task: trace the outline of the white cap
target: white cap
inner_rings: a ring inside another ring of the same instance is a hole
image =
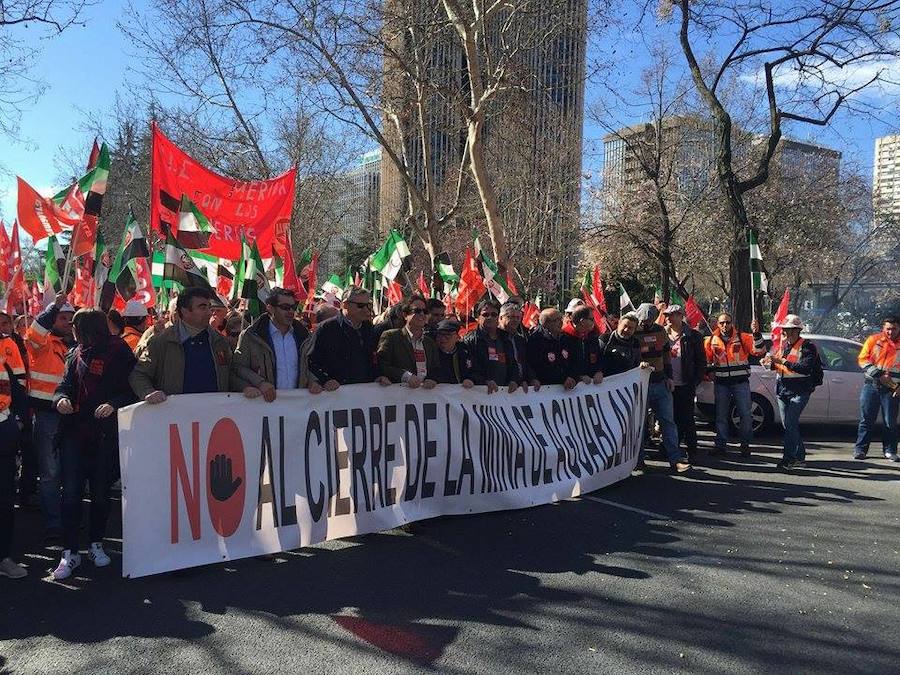
[[[792,314],[788,314],[781,323],[776,326],[783,329],[794,328],[800,329],[804,329],[804,325],[801,319],[798,315]]]
[[[132,299],[127,302],[123,312],[121,316],[128,318],[142,318],[147,316],[148,312],[144,304],[138,300]]]
[[[585,305],[584,301],[577,298],[573,298],[568,304],[565,310],[566,313],[572,313]]]
[[[60,313],[64,312],[68,312],[73,313],[76,311],[74,307],[68,302],[67,302],[61,306],[59,310]]]

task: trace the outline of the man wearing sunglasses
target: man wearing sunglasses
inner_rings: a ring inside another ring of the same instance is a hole
[[[380,372],[394,383],[402,383],[411,388],[421,387],[431,390],[436,384],[440,358],[434,341],[423,332],[428,319],[428,310],[425,298],[420,295],[413,295],[403,303],[407,322],[403,328],[386,330],[381,336],[377,352],[377,359]]]
[[[465,336],[464,343],[472,357],[473,362],[472,377],[475,384],[486,385],[488,394],[495,392],[502,386],[508,386],[509,393],[515,392],[518,387],[517,382],[521,379],[513,352],[513,347],[506,335],[499,330],[499,321],[500,305],[495,300],[487,299],[478,304],[477,316],[478,327]]]
[[[302,386],[301,378],[302,346],[309,337],[309,331],[295,316],[297,302],[292,291],[276,287],[269,292],[265,302],[266,312],[241,333],[234,356],[235,374],[239,384],[249,398],[263,397],[266,402],[275,401],[277,389],[296,389]]]
[[[317,327],[313,335],[308,359],[309,377],[309,392],[335,391],[340,385],[377,382],[385,386],[391,383],[387,377],[378,375],[376,361],[376,345],[373,334],[373,305],[369,291],[356,286],[349,286],[342,294],[341,312],[335,317],[325,321]]]
[[[729,428],[729,419],[732,400],[740,420],[739,431],[742,457],[750,456],[750,444],[752,437],[751,396],[749,381],[751,356],[761,357],[765,355],[765,347],[758,320],[751,323],[752,336],[736,329],[731,314],[723,313],[717,317],[717,324],[711,336],[704,339],[708,375],[713,377],[716,415],[716,440],[712,455],[722,455],[726,454]]]

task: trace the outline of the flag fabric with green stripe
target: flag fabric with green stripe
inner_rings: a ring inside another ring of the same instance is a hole
[[[762,268],[762,257],[760,248],[758,242],[758,235],[755,229],[750,229],[748,235],[748,239],[750,254],[751,287],[754,293],[759,292],[768,293],[768,284],[766,275]]]
[[[370,257],[369,266],[374,270],[379,272],[389,280],[394,280],[401,269],[404,259],[410,255],[409,247],[400,233],[392,228],[384,245]]]
[[[448,253],[442,252],[436,256],[434,263],[435,269],[443,282],[452,286],[458,284],[459,280],[459,276],[455,271]]]
[[[120,296],[126,301],[133,297],[137,286],[135,273],[132,260],[150,255],[148,244],[140,227],[134,218],[133,213],[129,212],[119,250],[109,272],[109,280],[114,283]]]
[[[248,300],[248,308],[252,316],[259,316],[270,288],[264,265],[255,241],[251,244],[244,268],[240,293],[241,298]]]
[[[198,268],[193,259],[174,237],[171,231],[167,231],[163,272],[163,279],[173,281],[179,284],[184,288],[197,287],[212,288],[205,274]]]
[[[236,265],[230,300],[236,300],[240,298],[245,274],[246,263],[250,256],[250,248],[243,234],[241,237],[241,255]]]
[[[628,311],[633,311],[634,307],[632,302],[627,292],[624,287],[620,282],[619,289],[620,313],[624,313]]]
[[[47,247],[45,255],[44,276],[43,288],[44,294],[44,304],[45,306],[54,301],[56,294],[62,291],[62,278],[66,261],[66,256],[55,235],[51,235],[47,241]]]
[[[177,230],[176,237],[180,244],[187,249],[201,249],[206,248],[213,233],[212,228],[207,218],[199,209],[186,195],[182,195],[179,209]]]
[[[511,293],[504,277],[499,271],[498,265],[486,255],[481,246],[477,232],[473,232],[474,244],[477,258],[481,264],[480,267],[484,285],[488,292],[496,298],[501,303],[505,302],[510,298]]]
[[[322,284],[322,293],[338,297],[339,297],[344,289],[343,285],[344,281],[339,275],[333,274],[327,281]]]

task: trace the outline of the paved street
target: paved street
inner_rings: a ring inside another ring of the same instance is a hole
[[[120,578],[120,541],[112,539],[113,566],[97,571],[88,562],[65,584],[45,580],[59,552],[38,548],[38,514],[19,514],[19,542],[33,554],[20,557],[31,573],[27,581],[0,580],[0,673],[47,673],[442,672],[582,672],[896,673],[900,657],[896,636],[900,613],[900,585],[895,574],[900,562],[900,465],[887,463],[876,453],[865,463],[849,459],[853,431],[845,428],[806,429],[811,440],[808,468],[789,476],[776,471],[778,438],[760,441],[758,454],[744,462],[733,455],[681,477],[671,477],[659,462],[650,473],[576,500],[528,510],[440,520],[279,555],[129,581]]]

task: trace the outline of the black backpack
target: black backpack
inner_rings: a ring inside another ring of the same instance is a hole
[[[813,351],[815,356],[813,369],[809,377],[810,384],[815,388],[823,384],[824,378],[824,371],[821,357],[815,344],[810,341],[809,344]]]

